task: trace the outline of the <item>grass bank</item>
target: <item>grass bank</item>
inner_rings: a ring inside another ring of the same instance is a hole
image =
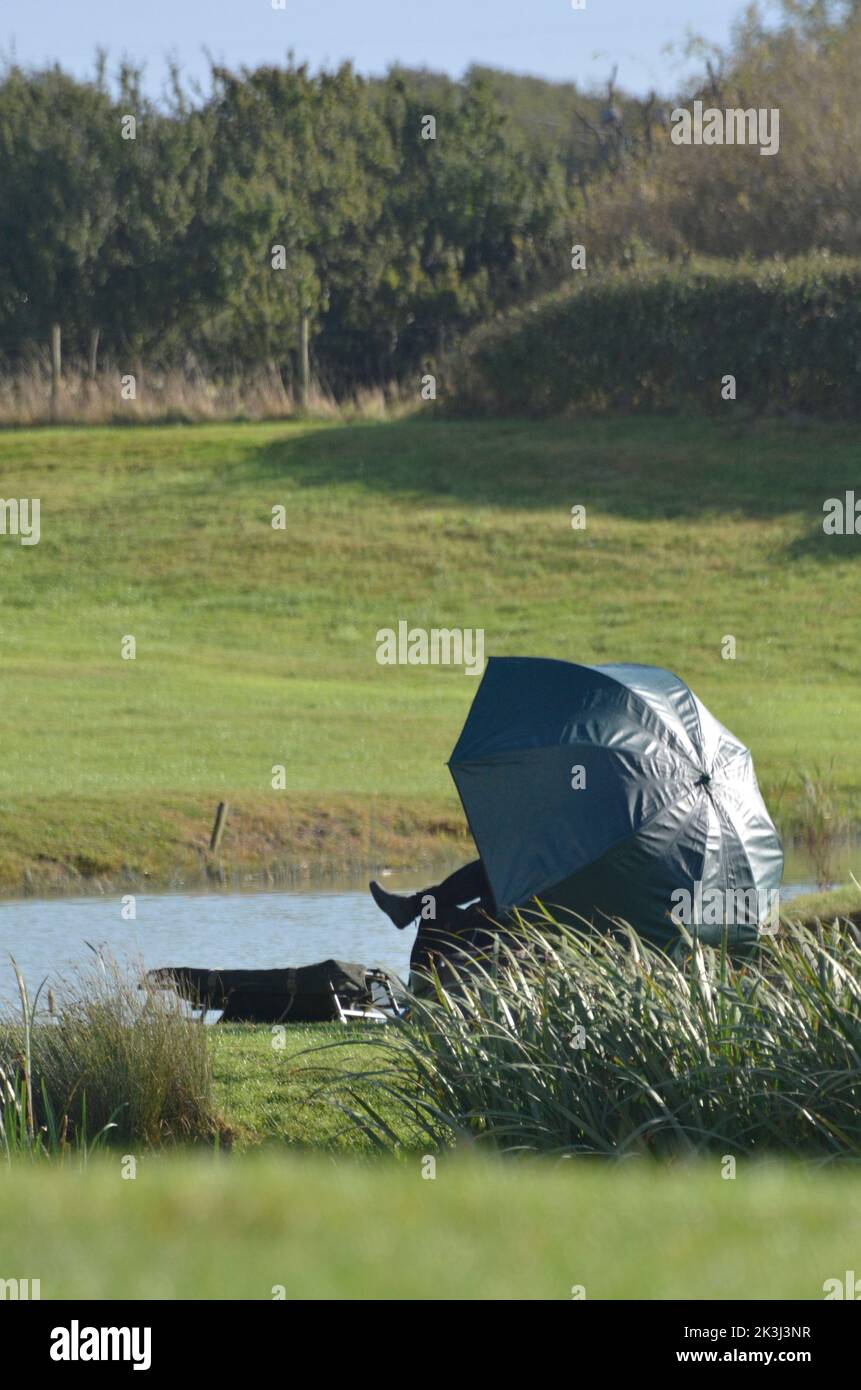
[[[94,1159],[85,1171],[15,1169],[3,1175],[4,1218],[0,1232],[0,1266],[6,1276],[40,1278],[42,1299],[272,1299],[280,1289],[286,1299],[570,1299],[575,1285],[590,1299],[823,1299],[823,1283],[856,1267],[861,1229],[861,1186],[852,1171],[812,1171],[799,1165],[742,1165],[730,1181],[720,1160],[684,1165],[506,1162],[453,1157],[437,1159],[435,1180],[422,1179],[423,1159],[333,1165],[324,1159],[248,1158],[238,1161],[159,1157],[139,1160],[133,1181],[118,1157]]]
[[[774,422],[745,426],[681,418],[580,422],[452,422],[423,418],[398,422],[28,430],[0,433],[3,496],[41,498],[40,544],[0,536],[3,605],[0,698],[0,889],[13,892],[191,881],[210,874],[276,874],[288,867],[405,863],[462,851],[466,832],[445,765],[477,683],[457,668],[378,665],[375,634],[405,618],[412,626],[484,628],[487,654],[537,654],[588,662],[628,659],[670,666],[688,679],[717,715],[753,748],[764,793],[788,816],[798,769],[815,762],[829,769],[856,814],[861,780],[858,634],[850,615],[859,604],[858,536],[824,536],[821,504],[857,482],[857,434],[840,424],[800,428]],[[226,796],[232,808],[220,863],[210,865],[206,849],[215,803]],[[586,506],[586,530],[571,530],[571,507]],[[122,659],[123,638],[136,639],[136,660]],[[735,660],[722,659],[726,635],[736,638]],[[283,790],[271,786],[275,765],[285,768]],[[284,507],[284,529],[271,527],[275,506]]]
[[[856,926],[861,927],[861,891],[855,883],[850,883],[828,891],[800,895],[787,905],[784,915],[792,920],[811,923],[817,920],[824,922],[831,922],[838,918],[851,920]]]

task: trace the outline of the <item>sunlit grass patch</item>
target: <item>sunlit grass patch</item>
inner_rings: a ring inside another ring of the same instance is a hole
[[[94,1160],[83,1174],[54,1167],[0,1172],[4,1215],[0,1228],[0,1266],[6,1274],[41,1279],[41,1298],[98,1299],[516,1299],[683,1299],[823,1299],[825,1282],[856,1268],[861,1228],[861,1185],[855,1172],[740,1162],[733,1180],[720,1159],[660,1166],[639,1162],[607,1166],[577,1159],[557,1166],[545,1160],[508,1163],[442,1157],[431,1178],[426,1160],[419,1154],[401,1162],[262,1157],[195,1159],[154,1157],[138,1162],[135,1180],[124,1180],[120,1155]]]

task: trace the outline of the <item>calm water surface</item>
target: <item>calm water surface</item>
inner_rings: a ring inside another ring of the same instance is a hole
[[[147,969],[162,965],[191,965],[212,968],[268,968],[303,965],[331,957],[385,967],[406,979],[413,930],[397,931],[366,894],[354,891],[183,892],[136,896],[136,921],[123,920],[119,896],[49,900],[31,899],[0,903],[0,1001],[9,1001],[17,994],[10,956],[14,956],[31,990],[45,978],[53,985],[96,961],[86,943],[105,948],[119,963],[143,963]]]
[[[249,892],[211,891],[136,895],[136,920],[122,918],[120,896],[0,901],[0,1002],[10,1002],[17,997],[10,956],[14,957],[32,991],[46,978],[54,986],[96,960],[88,945],[106,948],[120,964],[185,965],[212,968],[269,968],[304,965],[330,957],[385,967],[406,980],[414,930],[397,931],[379,911],[365,890],[273,890]],[[798,882],[782,887],[783,900],[812,889],[810,882]],[[387,878],[387,885],[401,891],[417,886],[402,876]]]

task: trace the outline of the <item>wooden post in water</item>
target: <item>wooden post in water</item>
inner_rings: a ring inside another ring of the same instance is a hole
[[[218,804],[209,846],[209,850],[211,854],[217,854],[226,822],[229,807],[227,803],[223,801]]]

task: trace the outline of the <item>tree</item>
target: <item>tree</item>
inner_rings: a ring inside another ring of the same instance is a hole
[[[56,69],[28,76],[15,67],[7,69],[0,84],[0,242],[4,246],[3,296],[17,305],[13,327],[44,343],[53,325],[61,325],[77,347],[89,328],[93,303],[101,287],[106,268],[102,253],[117,219],[116,144],[112,131],[112,104],[102,82],[78,83]]]

